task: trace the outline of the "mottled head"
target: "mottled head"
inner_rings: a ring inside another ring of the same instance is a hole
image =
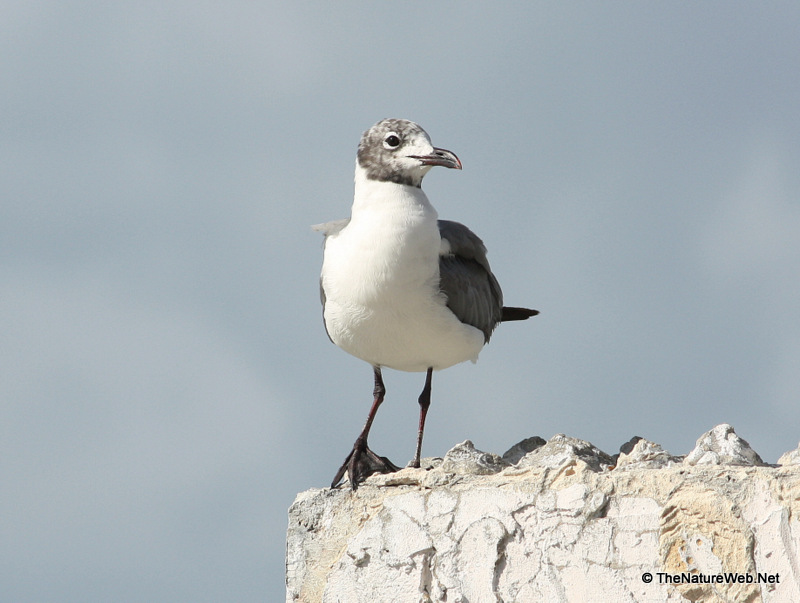
[[[391,182],[412,186],[419,187],[425,174],[434,166],[441,166],[461,170],[461,162],[453,152],[444,149],[433,147],[428,134],[416,123],[402,119],[384,119],[373,126],[363,134],[358,148],[357,163],[365,172],[366,177],[371,180]]]

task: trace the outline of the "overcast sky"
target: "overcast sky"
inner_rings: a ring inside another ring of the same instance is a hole
[[[770,463],[800,440],[800,6],[796,3],[468,3],[42,2],[4,1],[0,20],[0,599],[20,603],[282,601],[286,512],[297,492],[328,484],[364,422],[371,400],[371,368],[332,345],[323,331],[318,293],[322,238],[309,225],[349,216],[355,151],[361,132],[383,117],[412,118],[463,161],[463,172],[434,169],[423,186],[442,217],[467,223],[484,239],[508,304],[539,308],[541,315],[525,323],[502,324],[476,365],[461,365],[436,374],[423,455],[441,455],[461,440],[498,454],[525,437],[564,433],[590,441],[611,454],[635,434],[659,443],[673,454],[687,454],[700,434],[727,421]],[[400,465],[412,458],[422,375],[384,371],[388,394],[374,426],[370,445]]]

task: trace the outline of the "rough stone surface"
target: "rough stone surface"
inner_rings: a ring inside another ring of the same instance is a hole
[[[619,470],[626,470],[650,468],[653,469],[670,467],[682,462],[685,458],[681,457],[672,456],[659,445],[642,438],[637,437],[627,444],[621,447],[621,451],[617,458],[617,463],[616,468]]]
[[[545,444],[530,438],[500,457],[476,450],[469,441],[458,445],[442,459],[423,459],[423,467],[370,477],[357,491],[321,489],[300,493],[290,508],[287,547],[287,602],[317,603],[432,602],[462,603],[535,602],[781,602],[800,601],[800,468],[795,450],[782,466],[768,466],[725,424],[704,434],[684,461],[643,438],[632,438],[615,459],[588,443],[559,434]],[[666,575],[686,575],[687,583],[666,584]],[[652,582],[642,579],[649,571]]]
[[[546,444],[546,440],[538,436],[534,436],[521,441],[513,446],[502,455],[503,460],[510,464],[515,464],[523,457],[527,454]]]
[[[800,443],[797,449],[788,452],[784,454],[780,457],[778,461],[778,465],[795,465],[800,464]]]
[[[697,441],[695,449],[691,451],[683,462],[689,465],[712,464],[719,465],[723,464],[740,465],[761,465],[765,464],[759,456],[750,446],[747,442],[735,434],[733,427],[727,424],[721,424],[701,436]]]
[[[469,439],[454,447],[446,453],[440,468],[443,472],[464,475],[488,475],[497,473],[511,465],[496,454],[486,453],[475,449],[473,444]]]

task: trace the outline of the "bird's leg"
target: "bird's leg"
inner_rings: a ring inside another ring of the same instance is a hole
[[[374,473],[389,473],[401,470],[385,457],[381,457],[369,449],[367,445],[367,440],[370,429],[378,409],[383,401],[386,391],[379,366],[374,366],[374,400],[363,429],[355,442],[352,450],[337,472],[330,487],[335,489],[347,471],[352,490],[356,490],[359,483]]]
[[[418,400],[420,406],[420,410],[418,432],[417,442],[415,455],[411,463],[411,467],[419,468],[420,466],[422,444],[424,428],[427,413],[430,403],[432,372],[432,367],[427,369],[426,381]]]

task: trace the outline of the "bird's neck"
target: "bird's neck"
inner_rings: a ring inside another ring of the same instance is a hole
[[[394,182],[373,180],[367,177],[364,169],[357,165],[355,174],[354,187],[354,200],[352,208],[352,219],[357,220],[360,215],[383,215],[385,220],[394,216],[400,219],[410,216],[423,216],[428,219],[436,220],[438,215],[421,188],[400,184]]]

